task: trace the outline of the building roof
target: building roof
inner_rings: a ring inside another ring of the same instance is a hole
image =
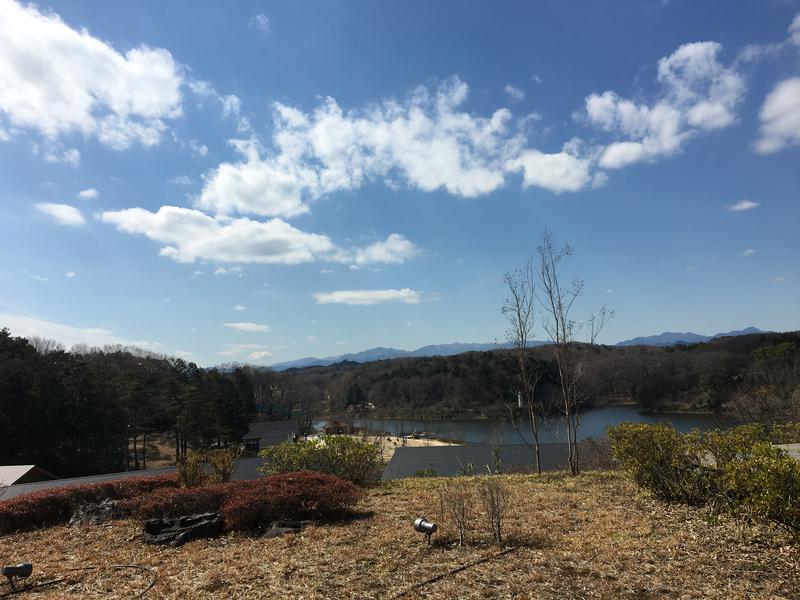
[[[487,467],[494,472],[495,468],[494,450],[499,447],[489,445],[471,444],[454,446],[398,447],[381,477],[385,481],[417,476],[418,471],[432,469],[438,476],[455,476],[468,470],[477,474],[486,472]],[[533,451],[528,445],[501,445],[499,449],[501,468],[503,472],[528,472],[533,469]],[[568,463],[566,444],[540,444],[542,471],[551,471],[564,469]]]
[[[25,484],[11,485],[0,495],[0,499],[4,500],[20,495],[43,490],[68,487],[78,485],[98,483],[136,477],[163,475],[176,472],[176,467],[165,467],[163,468],[124,472],[38,482]],[[239,459],[235,470],[232,476],[232,480],[251,480],[262,476],[256,469],[264,464],[264,459],[257,457]]]
[[[57,479],[57,476],[33,465],[8,465],[6,466],[0,466],[0,487],[13,485],[18,481],[34,474],[38,476],[38,479]]]
[[[298,424],[294,421],[266,421],[250,423],[248,432],[243,439],[248,440],[258,439],[262,448],[282,443],[287,441],[291,441],[299,431]]]

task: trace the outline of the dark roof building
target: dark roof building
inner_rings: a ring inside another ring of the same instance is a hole
[[[473,444],[454,446],[401,447],[395,451],[381,478],[385,481],[417,476],[420,471],[430,470],[439,476],[453,476],[461,474],[475,474],[486,473],[487,468],[495,473],[498,460],[503,473],[525,473],[534,471],[534,458],[532,449],[526,445],[505,445],[499,446]],[[566,444],[540,444],[542,471],[564,470],[568,464]]]
[[[163,468],[124,472],[55,480],[11,485],[0,493],[0,500],[9,499],[20,495],[42,490],[68,487],[78,485],[98,483],[134,477],[152,476],[170,474],[176,471],[175,467],[165,467]],[[239,459],[231,480],[254,480],[262,475],[256,470],[265,463],[264,459],[256,457]]]
[[[257,452],[261,449],[294,440],[299,433],[299,429],[298,424],[294,421],[266,421],[250,423],[248,432],[243,438],[245,449],[249,452]]]

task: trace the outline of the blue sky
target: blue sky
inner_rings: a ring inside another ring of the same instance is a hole
[[[545,228],[577,247],[564,272],[587,282],[576,316],[586,316],[605,302],[617,312],[599,340],[608,343],[671,329],[711,333],[749,326],[783,331],[800,328],[800,3],[774,0],[745,2],[365,2],[43,2],[35,6],[0,0],[0,255],[0,323],[20,335],[41,335],[72,344],[133,343],[157,352],[182,355],[202,365],[233,361],[269,364],[302,356],[334,355],[380,345],[409,349],[432,343],[504,339],[502,272],[523,265]]]

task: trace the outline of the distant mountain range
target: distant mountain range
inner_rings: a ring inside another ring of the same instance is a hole
[[[616,346],[632,346],[639,345],[662,346],[671,346],[681,344],[686,344],[703,343],[717,338],[738,336],[751,334],[766,333],[756,327],[749,327],[745,329],[721,333],[710,336],[703,335],[690,332],[665,332],[657,335],[638,337],[617,343]]]
[[[425,346],[411,351],[380,347],[373,348],[356,353],[350,353],[322,358],[310,357],[274,364],[272,368],[279,371],[295,368],[301,368],[313,366],[326,366],[343,362],[363,363],[380,360],[409,357],[451,356],[467,352],[507,349],[513,346],[509,343],[452,343]],[[617,343],[616,346],[632,346],[637,345],[668,346],[706,342],[719,337],[755,334],[764,332],[754,327],[709,336],[688,332],[683,333],[673,332],[665,332],[659,335],[639,337]],[[548,342],[534,341],[529,346],[539,346]]]
[[[312,366],[325,366],[342,362],[350,362],[361,363],[380,360],[411,357],[449,356],[468,352],[507,349],[511,347],[511,343],[457,343],[430,345],[411,351],[380,347],[372,348],[364,351],[322,358],[309,357],[271,365],[276,370],[284,370],[292,368],[300,368]],[[544,344],[546,342],[531,342],[530,347]]]

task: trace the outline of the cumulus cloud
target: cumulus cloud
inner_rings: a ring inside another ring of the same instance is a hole
[[[514,101],[518,102],[524,100],[526,96],[524,91],[513,85],[509,84],[504,87],[505,93]]]
[[[777,152],[787,147],[800,144],[800,77],[793,77],[778,83],[775,87],[767,96],[761,108],[759,115],[760,124],[759,137],[755,145],[756,152],[760,154],[769,154]],[[797,35],[800,36],[800,30]]]
[[[407,288],[401,289],[365,290],[342,290],[330,292],[321,292],[314,294],[317,304],[324,304],[373,305],[378,304],[396,302],[411,304],[417,304],[421,299],[421,293],[417,291]]]
[[[735,203],[727,206],[727,210],[733,212],[739,212],[748,211],[754,209],[759,206],[759,203],[747,199],[743,199]]]
[[[741,255],[745,257],[753,256],[756,252],[756,250],[752,248],[748,248],[741,252]]]
[[[378,263],[401,264],[418,256],[422,252],[417,246],[402,235],[395,233],[388,235],[386,240],[374,243],[361,249],[357,249],[354,253],[353,262],[358,265],[363,265],[373,263]]]
[[[522,171],[524,188],[533,186],[548,189],[556,193],[581,190],[591,181],[590,169],[591,165],[590,160],[578,158],[564,151],[552,154],[547,154],[534,150],[527,150],[514,159],[507,162],[505,166],[507,170],[513,172]]]
[[[222,116],[225,118],[232,118],[236,120],[237,124],[237,130],[241,132],[246,132],[250,130],[249,120],[241,114],[242,102],[235,94],[220,94],[211,83],[201,80],[190,80],[187,84],[191,92],[202,98],[210,99],[218,103],[222,109]]]
[[[74,207],[66,204],[52,203],[38,203],[34,206],[38,211],[48,216],[56,223],[60,225],[73,226],[81,226],[85,224],[85,220],[81,212]]]
[[[12,0],[0,0],[0,109],[15,127],[35,130],[49,139],[76,132],[97,138],[102,144],[115,149],[124,149],[135,143],[150,146],[158,144],[166,127],[165,121],[182,115],[181,96],[182,75],[180,68],[167,50],[141,46],[122,53],[83,29],[79,31],[69,27],[57,14],[41,12],[35,5],[24,6]]]
[[[239,304],[238,304],[233,307],[233,310],[239,312],[248,310],[247,309],[247,307],[243,305]]]
[[[268,351],[267,346],[259,344],[225,344],[225,350],[216,353],[220,355],[233,358],[238,357],[243,355],[252,360],[259,360],[273,355]]]
[[[340,248],[325,235],[303,232],[277,217],[263,222],[246,218],[213,217],[197,210],[172,206],[163,206],[156,212],[135,208],[100,213],[100,220],[116,226],[120,232],[143,235],[164,245],[159,254],[177,261],[190,263],[198,259],[225,262],[279,264],[298,264],[321,260],[360,265],[379,263],[399,264],[418,256],[421,251],[417,246],[400,234],[391,234],[384,240],[365,247],[348,250]],[[214,270],[214,275],[241,274],[241,267],[219,267]]]
[[[94,199],[98,197],[99,193],[95,188],[87,188],[89,189],[81,190],[78,194],[78,196],[84,199]]]
[[[651,104],[640,103],[621,97],[614,91],[606,91],[601,94],[592,93],[585,100],[585,116],[589,123],[602,130],[621,138],[607,145],[600,156],[599,165],[604,168],[615,169],[639,162],[652,160],[679,152],[687,141],[703,132],[723,128],[736,122],[735,109],[744,96],[745,86],[743,77],[731,66],[725,66],[717,59],[723,47],[715,42],[698,42],[682,45],[670,56],[660,59],[658,65],[657,80],[661,86],[661,93]]]
[[[795,15],[795,16],[789,28],[789,38],[791,42],[795,45],[800,46],[800,12]]]
[[[180,262],[192,262],[198,259],[228,262],[290,264],[309,262],[336,251],[335,246],[327,236],[303,232],[280,219],[273,219],[263,222],[242,218],[235,219],[215,218],[195,210],[171,206],[163,206],[156,213],[140,208],[103,212],[100,217],[102,221],[113,224],[121,231],[134,234],[140,234],[166,245],[160,250],[160,254]]]
[[[65,276],[68,278],[74,278],[76,275],[77,274],[73,271],[69,271],[65,273]]]
[[[233,322],[229,323],[224,323],[224,326],[230,328],[240,331],[249,332],[267,332],[271,331],[271,327],[268,325],[254,323],[248,322]]]
[[[325,98],[315,110],[308,112],[280,103],[273,104],[274,131],[271,147],[265,148],[256,139],[230,141],[243,158],[240,162],[221,164],[205,176],[203,189],[195,201],[195,207],[219,214],[254,214],[264,216],[290,218],[307,212],[312,202],[336,191],[355,190],[372,181],[400,183],[425,191],[444,190],[455,196],[472,197],[488,194],[504,185],[507,173],[523,168],[512,161],[536,156],[540,162],[551,160],[556,168],[554,174],[529,176],[525,183],[557,191],[580,189],[576,181],[588,182],[590,177],[575,177],[575,156],[558,153],[551,155],[527,148],[523,128],[514,125],[511,112],[503,107],[486,116],[478,116],[460,109],[468,97],[468,85],[454,76],[433,91],[420,85],[404,100],[389,99],[377,104],[346,111],[332,98]],[[562,181],[560,173],[566,173],[568,181]],[[577,168],[588,169],[588,163]]]
[[[207,156],[208,152],[208,147],[194,139],[189,141],[189,147],[193,154],[203,157]]]
[[[175,176],[168,179],[168,183],[180,185],[192,185],[192,179],[185,175],[178,175],[180,176]]]

